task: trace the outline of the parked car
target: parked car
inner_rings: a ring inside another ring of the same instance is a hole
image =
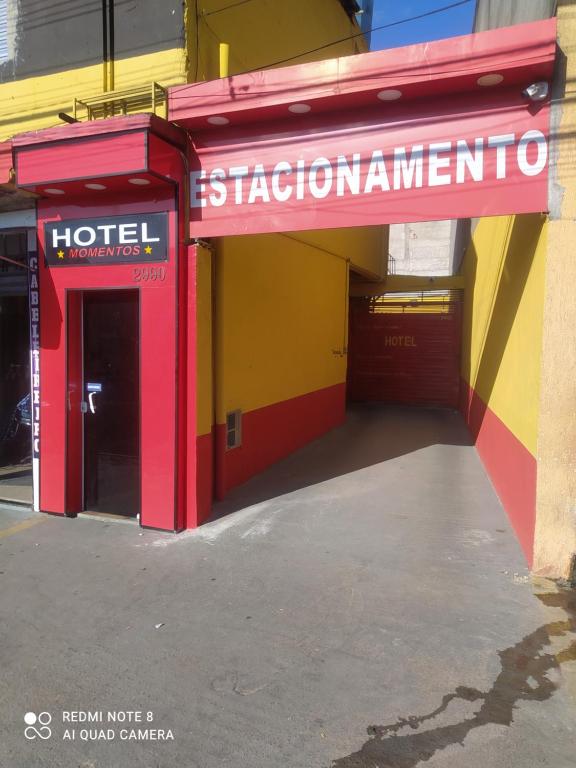
[[[8,418],[0,434],[0,463],[4,465],[23,463],[31,459],[31,439],[30,430],[32,422],[31,403],[31,397],[28,393],[18,402]]]

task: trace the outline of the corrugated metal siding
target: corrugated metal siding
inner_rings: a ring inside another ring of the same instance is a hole
[[[6,61],[8,58],[8,0],[0,0],[0,63]]]
[[[458,291],[440,293],[436,292],[401,297],[392,295],[369,298],[352,298],[350,304],[350,332],[348,366],[348,398],[353,401],[365,401],[437,406],[457,408],[459,397],[461,330],[461,296]]]
[[[473,30],[477,32],[550,18],[555,15],[558,2],[557,0],[532,0],[521,2],[502,2],[502,0],[477,0]]]

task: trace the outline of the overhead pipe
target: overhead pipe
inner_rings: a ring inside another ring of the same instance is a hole
[[[114,71],[115,60],[114,9],[114,0],[102,0],[102,16],[103,50],[102,56],[103,64],[103,92],[114,90],[115,82],[115,69]]]
[[[109,45],[109,90],[113,91],[115,87],[115,36],[114,13],[114,0],[108,0],[108,23]]]
[[[103,62],[103,91],[108,91],[108,23],[107,0],[102,0],[102,22],[103,44],[102,60]]]
[[[229,76],[229,50],[230,46],[226,43],[220,43],[219,48],[219,78],[225,78]]]

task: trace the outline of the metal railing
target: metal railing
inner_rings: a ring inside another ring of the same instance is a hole
[[[153,82],[148,85],[103,92],[89,97],[74,98],[73,107],[73,116],[75,120],[80,120],[81,113],[85,112],[88,121],[118,115],[124,115],[130,112],[141,112],[150,111],[158,115],[158,110],[162,107],[163,117],[167,117],[168,106],[167,89],[157,83]]]

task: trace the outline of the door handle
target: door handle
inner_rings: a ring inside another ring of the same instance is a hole
[[[94,392],[90,392],[88,397],[89,403],[90,412],[95,415],[96,411],[93,397],[98,393]]]

